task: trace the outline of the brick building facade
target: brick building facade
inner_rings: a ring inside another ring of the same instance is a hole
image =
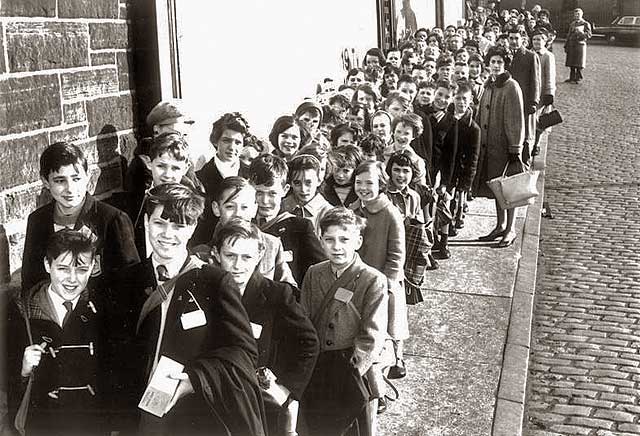
[[[61,140],[72,141],[83,148],[90,162],[91,190],[100,198],[121,187],[124,169],[136,145],[137,121],[137,99],[133,78],[132,21],[130,17],[132,5],[124,0],[3,0],[0,4],[0,161],[2,166],[0,176],[0,279],[6,282],[8,274],[20,268],[27,215],[48,200],[48,194],[42,187],[38,172],[40,152],[48,145]]]

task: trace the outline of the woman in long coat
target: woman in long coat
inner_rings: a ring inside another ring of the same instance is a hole
[[[574,11],[574,21],[570,24],[564,47],[566,54],[566,58],[565,65],[570,68],[570,77],[565,82],[578,84],[583,78],[582,70],[586,65],[586,58],[587,40],[591,38],[592,34],[591,24],[583,19],[583,10],[577,7]]]
[[[524,138],[524,117],[522,92],[519,85],[506,70],[512,59],[511,51],[502,47],[491,47],[487,53],[485,59],[490,71],[490,77],[484,85],[485,89],[478,107],[477,122],[481,129],[480,154],[478,162],[475,195],[488,198],[496,198],[486,184],[487,181],[502,175],[506,167],[512,170],[517,166],[522,167],[521,156]],[[514,222],[515,209],[501,209],[496,199],[496,211],[497,223],[495,228],[487,235],[480,237],[480,241],[491,241],[501,237],[498,247],[506,247],[512,244],[516,237]],[[520,165],[510,165],[519,161]]]

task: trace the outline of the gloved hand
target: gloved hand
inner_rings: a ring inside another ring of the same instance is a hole
[[[548,106],[553,104],[554,102],[554,96],[549,94],[547,94],[541,96],[541,101],[540,101],[543,106]]]
[[[537,105],[528,105],[525,110],[527,115],[530,115],[536,113],[537,109]]]

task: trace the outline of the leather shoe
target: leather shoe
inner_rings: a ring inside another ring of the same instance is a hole
[[[517,237],[517,236],[516,232],[507,232],[500,241],[497,246],[500,248],[504,248],[508,247],[513,244]]]
[[[405,361],[401,359],[397,359],[399,360],[396,360],[396,364],[389,369],[389,372],[387,376],[388,379],[397,379],[404,378],[406,375],[406,368],[404,362]]]
[[[455,226],[457,229],[461,229],[464,228],[465,222],[464,224],[464,219],[460,218],[462,219],[457,220]]]
[[[435,251],[432,251],[433,255],[435,259],[445,260],[450,258],[451,257],[451,253],[447,246],[442,246],[439,250]]]
[[[505,235],[506,229],[504,229],[494,228],[489,234],[479,237],[478,240],[484,242],[492,241],[496,239]]]
[[[448,231],[448,236],[452,236],[454,237],[458,235],[458,233],[457,229],[458,229],[457,225],[450,225]]]

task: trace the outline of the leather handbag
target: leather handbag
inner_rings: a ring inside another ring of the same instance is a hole
[[[522,163],[522,172],[510,176],[506,176],[509,165],[508,161],[501,176],[487,181],[487,184],[494,194],[498,203],[502,209],[511,209],[532,204],[539,193],[537,189],[537,182],[540,172],[529,169],[525,169]]]
[[[550,127],[554,126],[563,122],[563,118],[557,109],[555,109],[547,113],[540,115],[538,119],[538,128],[541,130],[545,130]]]

